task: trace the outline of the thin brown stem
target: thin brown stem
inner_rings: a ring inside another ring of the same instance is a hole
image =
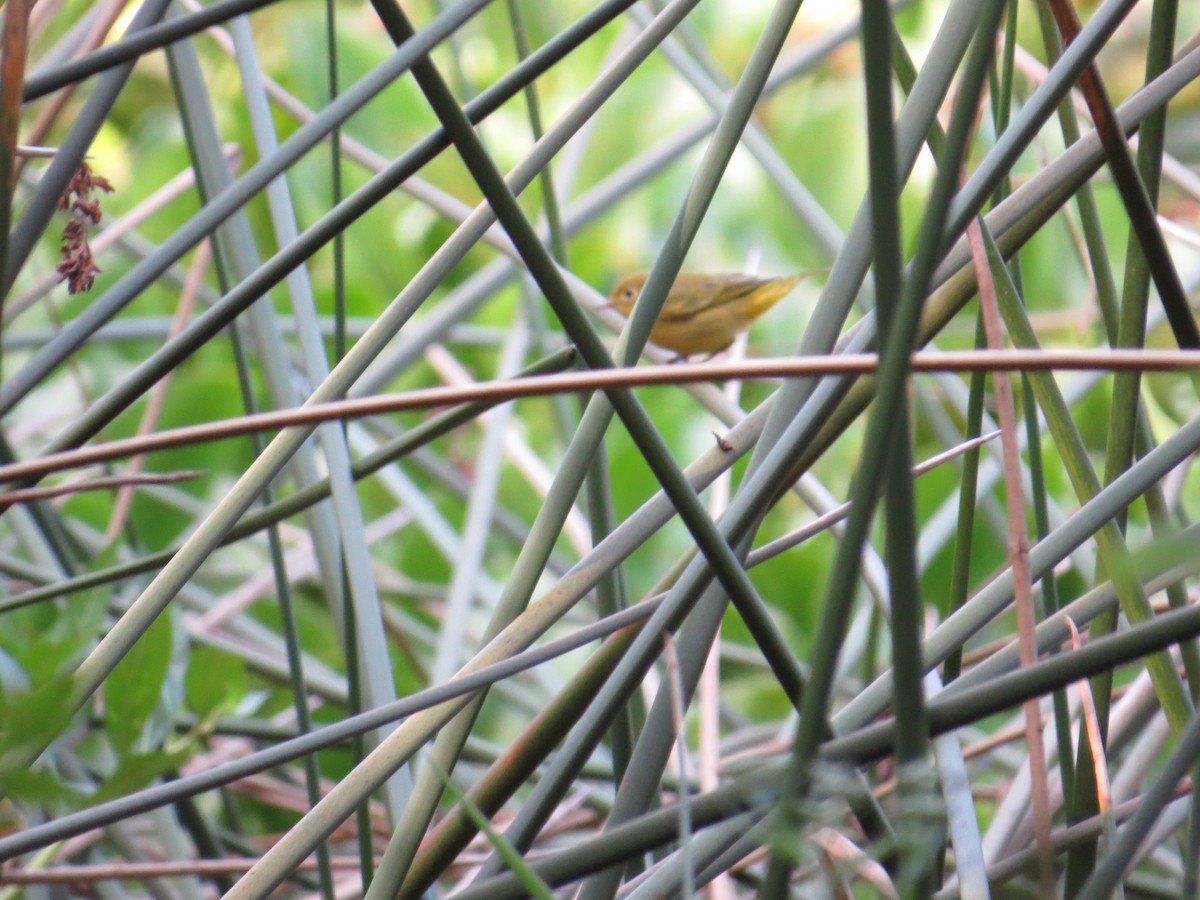
[[[1001,434],[1002,466],[1008,524],[1008,553],[1013,576],[1014,602],[1017,616],[1019,660],[1022,667],[1035,665],[1038,655],[1035,632],[1036,620],[1032,597],[1032,581],[1029,563],[1027,525],[1014,397],[1009,372],[995,372],[993,382]],[[1025,730],[1029,761],[1035,839],[1041,896],[1053,898],[1055,891],[1048,779],[1039,701],[1035,698],[1025,701]],[[1002,326],[994,283],[978,219],[968,225],[968,238],[977,275],[982,319],[989,349],[998,350],[1003,346]]]
[[[482,399],[501,400],[614,388],[662,386],[732,379],[769,379],[832,374],[874,374],[879,359],[873,354],[756,359],[737,363],[676,364],[671,366],[619,368],[492,381],[459,387],[434,387],[400,393],[306,405],[295,409],[259,413],[66,451],[0,467],[0,483],[39,477],[49,473],[142,453],[202,443],[295,426],[430,408]],[[913,372],[1086,370],[1107,372],[1131,367],[1145,371],[1169,371],[1200,368],[1199,351],[1042,350],[939,351],[913,354],[911,365]]]

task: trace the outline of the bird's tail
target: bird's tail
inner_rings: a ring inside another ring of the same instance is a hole
[[[828,269],[817,269],[803,272],[789,276],[778,277],[765,282],[750,295],[751,315],[755,317],[763,314],[785,296],[791,292],[799,282],[813,275],[824,273]]]

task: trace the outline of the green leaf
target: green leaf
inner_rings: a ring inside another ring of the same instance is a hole
[[[195,746],[190,743],[169,751],[127,755],[122,758],[117,768],[104,782],[93,796],[89,798],[89,806],[121,797],[146,786],[162,775],[177,770],[195,751]]]
[[[27,692],[9,692],[0,699],[0,790],[8,795],[11,785],[30,773],[28,769],[29,749],[45,747],[62,734],[73,719],[72,679],[66,674],[57,676]]]
[[[203,721],[212,716],[226,713],[233,709],[245,696],[247,682],[245,661],[241,658],[216,648],[201,646],[191,650],[185,685],[185,692],[188,705]]]
[[[172,652],[172,623],[169,613],[161,614],[120,662],[106,680],[104,688],[106,730],[118,754],[124,758],[134,749],[148,719],[159,703]]]
[[[46,768],[32,769],[21,767],[0,778],[0,786],[6,798],[37,806],[60,805],[79,807],[87,798],[83,791],[63,781],[53,770]]]

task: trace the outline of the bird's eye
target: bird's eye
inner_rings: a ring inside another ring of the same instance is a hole
[[[633,298],[635,295],[635,291],[631,288],[625,290],[624,295],[627,298]]]

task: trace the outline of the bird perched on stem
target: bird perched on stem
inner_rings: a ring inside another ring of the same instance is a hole
[[[680,273],[671,288],[650,334],[650,342],[679,354],[677,360],[705,352],[711,356],[729,347],[739,333],[786,295],[803,279],[817,272],[806,272],[784,277],[762,278],[741,274]],[[610,295],[608,304],[628,318],[644,286],[648,273],[639,272],[623,276]]]

